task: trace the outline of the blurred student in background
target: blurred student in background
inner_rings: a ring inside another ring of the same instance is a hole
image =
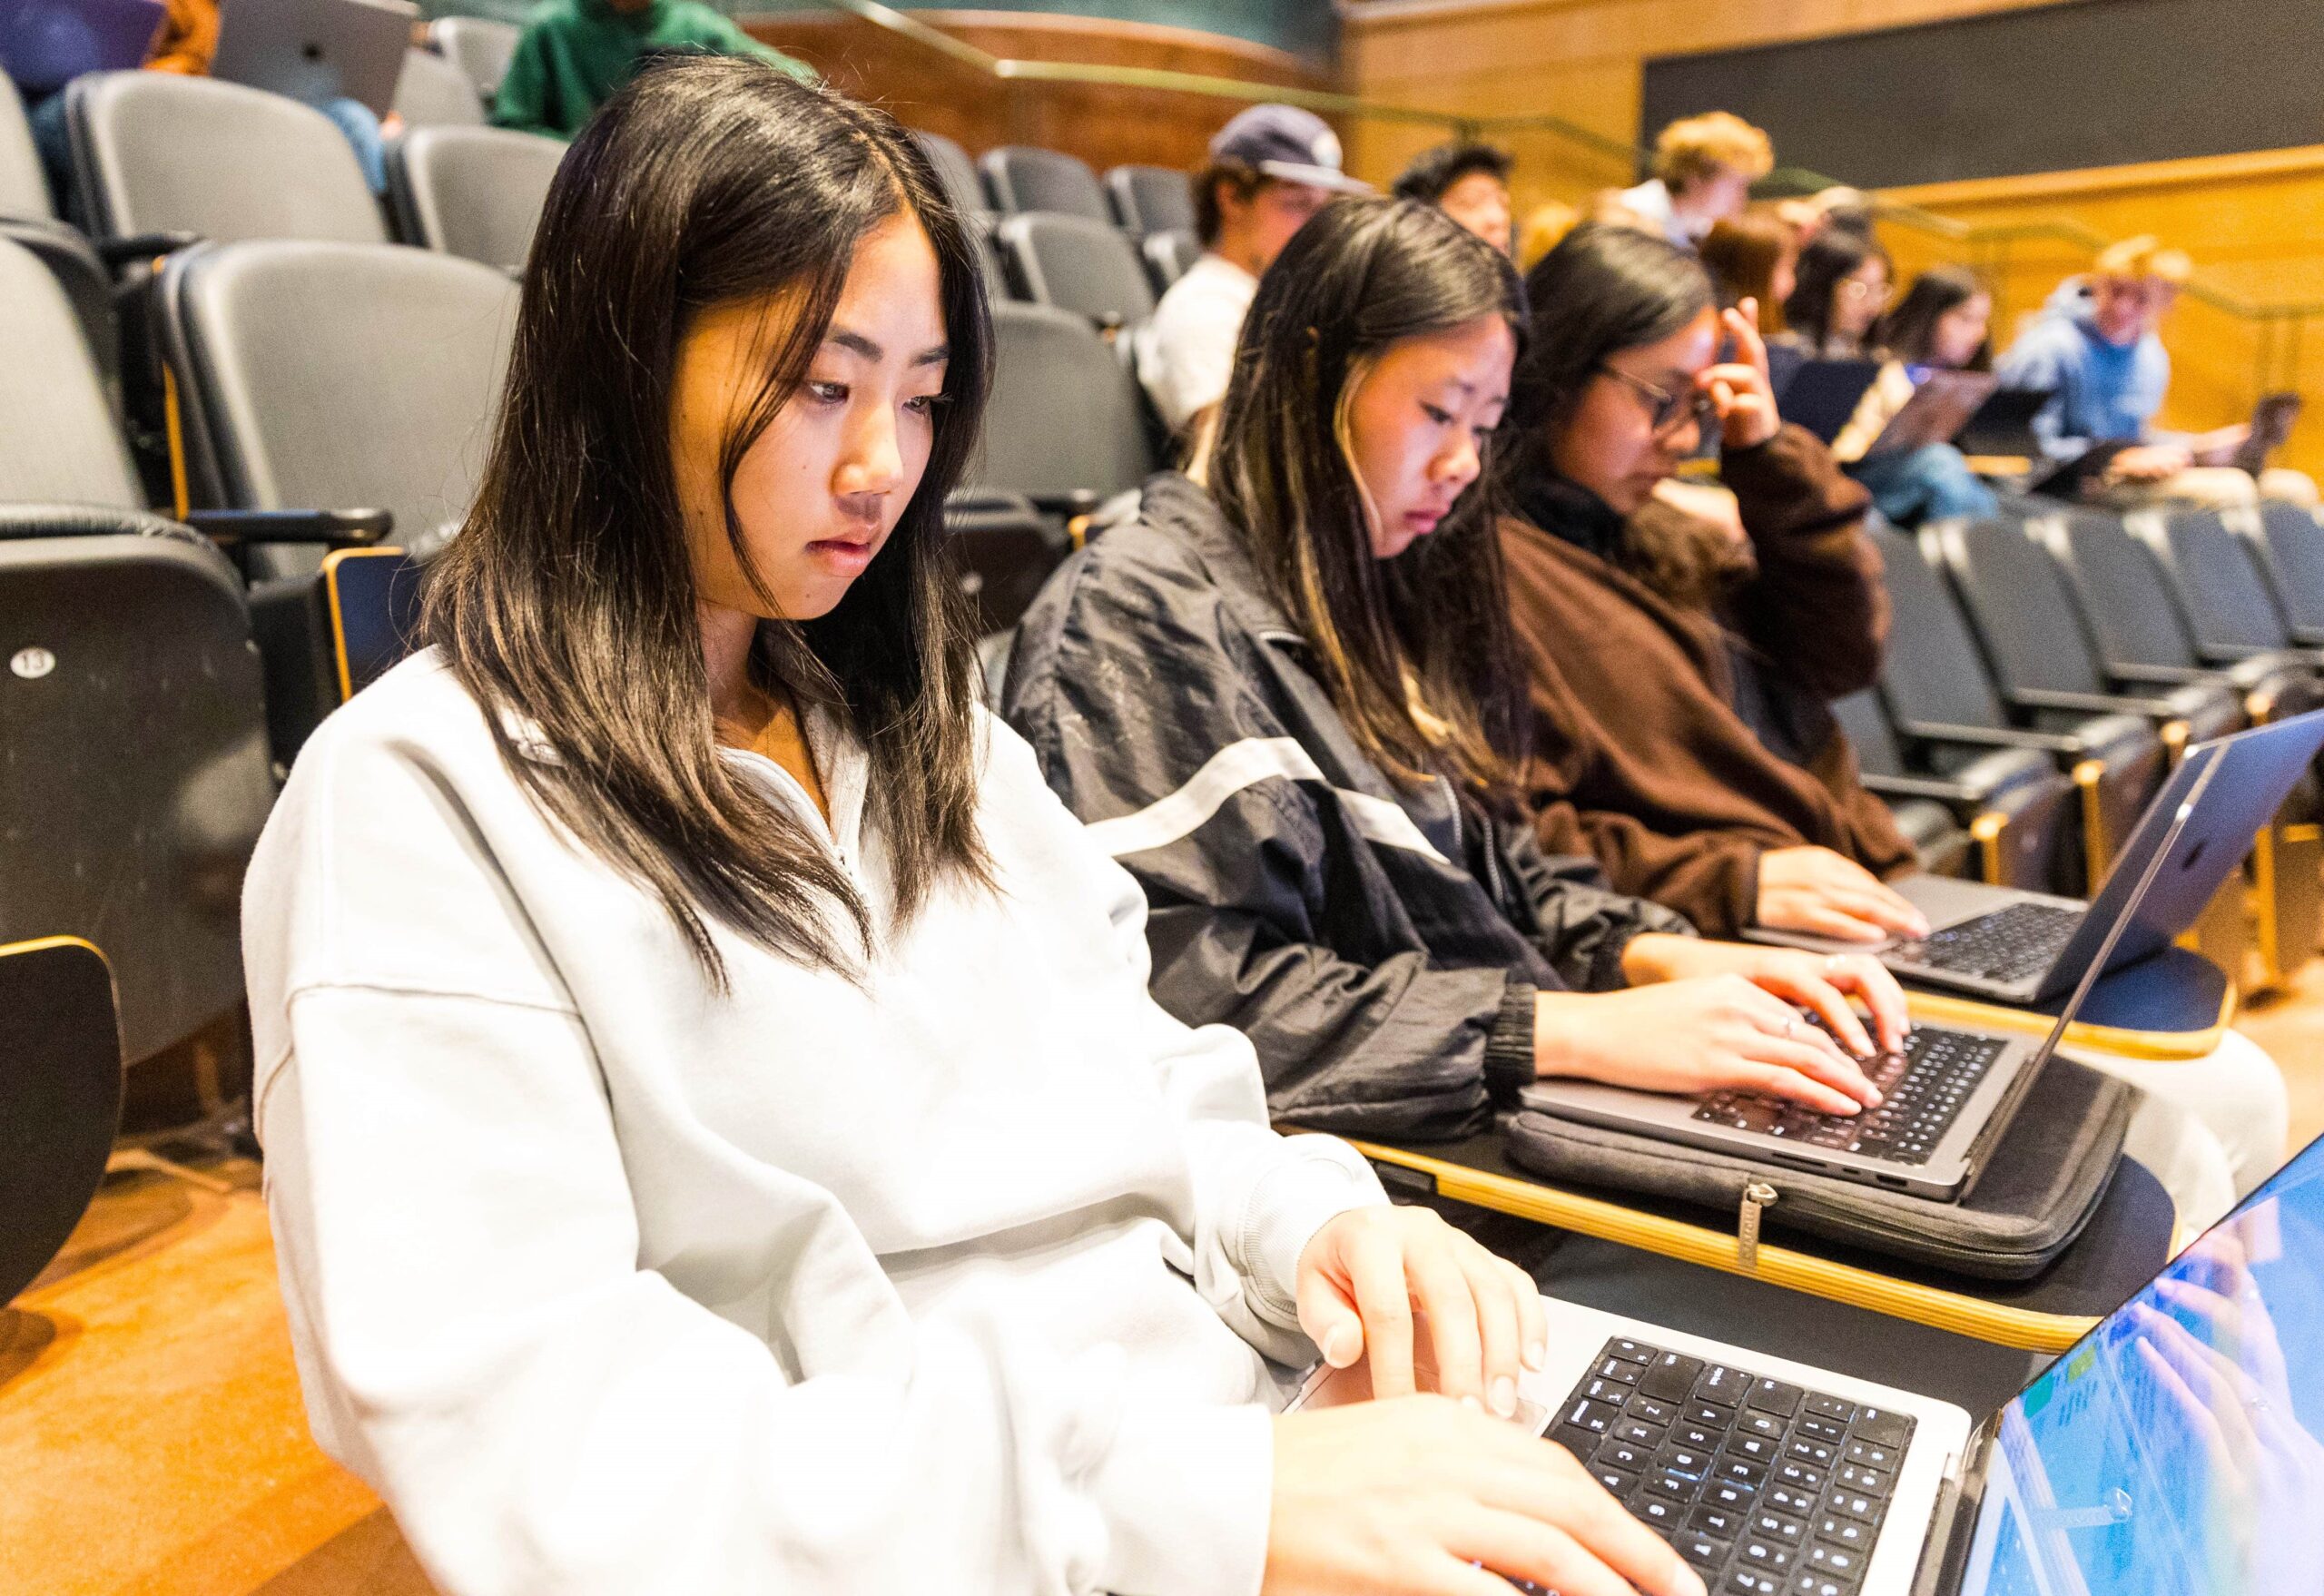
[[[1693,250],[1718,222],[1739,214],[1748,203],[1749,186],[1773,170],[1774,153],[1767,133],[1729,113],[1715,112],[1669,123],[1657,138],[1650,178],[1639,185],[1606,195],[1610,212],[1600,220],[1632,219],[1681,248]]]
[[[1508,152],[1481,143],[1440,145],[1415,158],[1391,187],[1394,196],[1437,206],[1455,222],[1505,254],[1512,250],[1513,221],[1508,180],[1512,163]]]

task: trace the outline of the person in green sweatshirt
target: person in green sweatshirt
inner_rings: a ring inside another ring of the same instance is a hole
[[[490,121],[498,126],[567,139],[576,134],[598,106],[657,54],[680,51],[757,57],[808,83],[817,80],[815,69],[749,36],[729,18],[698,0],[549,0],[527,25],[495,97]]]

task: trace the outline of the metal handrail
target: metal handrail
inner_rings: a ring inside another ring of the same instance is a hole
[[[1320,112],[1438,126],[1462,139],[1530,131],[1549,133],[1605,158],[1642,169],[1649,152],[1551,113],[1482,117],[1377,101],[1349,94],[1279,85],[1167,69],[998,57],[876,0],[813,0],[825,9],[839,11],[902,36],[997,81],[1067,83],[1179,92],[1232,100],[1292,103]],[[2080,223],[2060,219],[2036,222],[1974,224],[1869,194],[1878,218],[1974,248],[2043,240],[2096,253],[2114,241]],[[2280,324],[2324,316],[2324,302],[2256,305],[2195,280],[2183,288],[2184,296],[2240,320]],[[1769,182],[1795,193],[1841,186],[1839,181],[1805,169],[1787,168],[1770,174]]]

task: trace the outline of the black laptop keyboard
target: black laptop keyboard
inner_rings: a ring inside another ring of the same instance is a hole
[[[1565,1403],[1549,1437],[1568,1448],[1635,1516],[1662,1535],[1718,1596],[1848,1596],[1858,1589],[1915,1423],[1912,1418],[1624,1338],[1614,1338]]]
[[[1925,1165],[2007,1042],[1922,1025],[1908,1034],[1904,1050],[1863,1061],[1866,1075],[1882,1094],[1882,1103],[1854,1117],[1823,1113],[1784,1099],[1736,1091],[1720,1091],[1703,1098],[1692,1117],[1695,1120],[1756,1133],[1821,1149],[1854,1153],[1903,1165]]]
[[[2085,916],[2085,910],[2034,902],[2018,902],[1998,911],[1937,931],[1923,941],[1899,943],[1890,948],[1888,956],[1897,961],[1959,975],[2012,983],[2041,977],[2055,963]]]

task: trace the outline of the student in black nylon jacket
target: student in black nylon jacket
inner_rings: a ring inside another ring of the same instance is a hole
[[[1542,856],[1514,800],[1512,728],[1526,724],[1496,547],[1486,518],[1451,516],[1502,407],[1524,311],[1509,264],[1430,209],[1406,202],[1345,201],[1311,221],[1266,275],[1244,332],[1205,488],[1176,473],[1148,482],[1137,520],[1099,536],[1054,577],[1021,624],[1002,696],[1004,714],[1035,747],[1050,784],[1147,892],[1155,996],[1184,1020],[1234,1024],[1256,1042],[1277,1118],[1343,1132],[1428,1136],[1473,1128],[1492,1099],[1546,1072],[1684,1091],[1732,1084],[1780,1092],[1838,1112],[1875,1098],[1858,1069],[1793,1007],[1812,1006],[1861,1052],[1872,1046],[1846,996],[1866,998],[1888,1045],[1902,1034],[1902,997],[1876,962],[1702,942],[1669,911],[1606,891],[1593,862]]]

